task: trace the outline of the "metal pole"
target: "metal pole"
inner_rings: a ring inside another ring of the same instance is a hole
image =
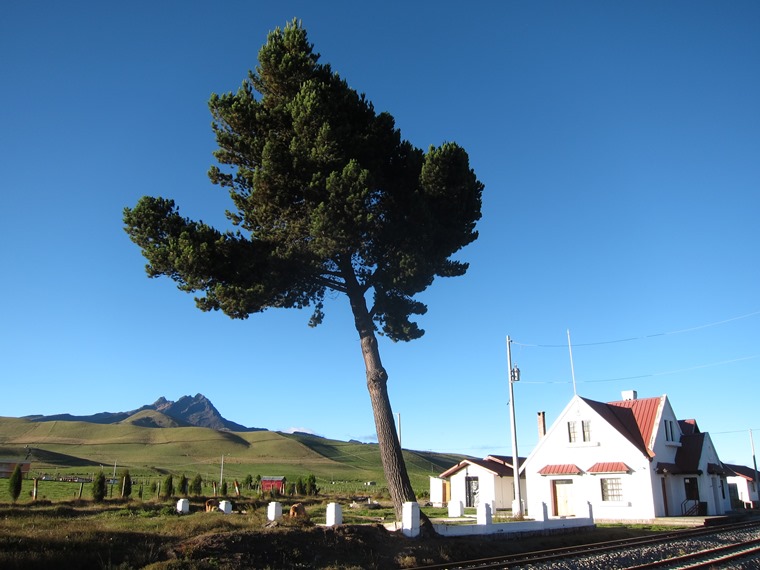
[[[222,454],[221,459],[220,481],[220,483],[218,484],[222,485],[223,484],[223,480],[224,460],[224,454]]]
[[[758,480],[758,474],[754,442],[753,438],[752,429],[749,430],[752,451],[753,465],[754,469],[755,491],[760,499],[760,484]],[[754,501],[752,501],[752,497],[750,496],[751,501],[754,508]]]
[[[513,500],[512,513],[513,517],[522,517],[523,513],[521,495],[519,472],[519,462],[517,442],[514,391],[513,387],[514,377],[511,355],[511,340],[508,335],[506,339],[507,349],[507,354],[509,374],[510,419],[512,440],[513,462],[514,502]]]

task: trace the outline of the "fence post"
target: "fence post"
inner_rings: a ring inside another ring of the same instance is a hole
[[[417,537],[420,532],[420,510],[418,502],[405,502],[402,506],[402,533],[406,536],[412,538]]]
[[[464,512],[463,508],[462,501],[457,500],[453,501],[450,501],[448,505],[448,516],[452,518],[459,518],[463,516]]]
[[[274,521],[279,520],[282,516],[282,504],[279,502],[270,502],[268,506],[267,517],[268,521]]]
[[[491,505],[487,502],[482,502],[477,508],[477,525],[488,525],[492,524],[492,518]]]
[[[329,526],[341,525],[343,521],[342,518],[342,510],[340,504],[332,502],[327,505],[326,518],[326,525]]]

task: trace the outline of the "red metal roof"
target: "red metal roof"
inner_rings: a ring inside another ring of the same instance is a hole
[[[542,475],[579,475],[583,473],[580,468],[573,464],[556,464],[554,465],[547,465],[537,472]]]
[[[617,408],[630,409],[632,413],[638,430],[650,456],[655,456],[652,447],[652,435],[654,432],[659,409],[663,399],[662,397],[653,397],[640,399],[609,402],[608,405]]]
[[[623,462],[599,462],[590,467],[587,471],[590,473],[627,473],[633,470]]]

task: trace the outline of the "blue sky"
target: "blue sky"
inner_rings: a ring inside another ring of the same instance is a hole
[[[403,447],[470,454],[511,453],[505,340],[513,338],[513,360],[523,373],[515,392],[520,454],[528,454],[537,443],[536,412],[545,411],[550,424],[573,395],[566,331],[571,333],[578,394],[601,401],[619,400],[621,390],[636,389],[640,397],[668,394],[678,417],[695,419],[711,436],[723,461],[751,465],[750,428],[760,443],[756,387],[760,370],[760,223],[760,5],[755,2],[446,2],[414,2],[15,2],[4,4],[0,21],[0,154],[4,203],[0,211],[2,327],[0,331],[0,416],[131,410],[159,398],[204,393],[228,419],[245,425],[280,430],[296,427],[337,439],[372,440],[374,429],[359,345],[345,298],[330,299],[322,327],[307,328],[309,311],[270,311],[241,322],[201,311],[167,279],[147,279],[142,256],[122,230],[122,210],[146,194],[174,198],[185,216],[221,225],[229,198],[206,178],[215,146],[206,103],[211,93],[238,89],[270,30],[300,17],[321,57],[380,110],[393,114],[404,137],[421,148],[453,140],[464,146],[485,189],[479,240],[458,255],[472,266],[465,277],[436,281],[420,298],[430,309],[419,321],[428,334],[413,343],[380,342],[394,412],[400,414]]]

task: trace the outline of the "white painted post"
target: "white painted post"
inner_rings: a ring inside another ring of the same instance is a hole
[[[402,506],[402,532],[406,537],[414,538],[418,536],[420,532],[420,513],[419,504],[416,502],[405,502]]]
[[[326,518],[326,526],[332,526],[341,525],[343,521],[342,520],[342,509],[340,504],[332,502],[327,505]]]
[[[178,513],[183,514],[188,514],[189,512],[189,500],[187,499],[179,499],[177,503],[176,509]]]
[[[489,502],[484,502],[479,504],[477,508],[477,525],[488,525],[492,524],[492,517],[491,506]]]
[[[267,517],[268,521],[274,521],[279,520],[282,516],[282,504],[278,502],[270,502],[268,506]]]
[[[452,501],[448,503],[448,516],[451,518],[458,518],[462,517],[464,513],[462,501],[455,500],[457,501]]]

